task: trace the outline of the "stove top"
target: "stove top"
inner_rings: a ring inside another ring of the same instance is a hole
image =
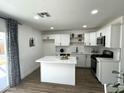
[[[92,53],[91,58],[95,58],[94,59],[97,57],[106,58],[113,58],[113,52],[108,50],[104,50],[103,53],[104,54],[93,54]]]

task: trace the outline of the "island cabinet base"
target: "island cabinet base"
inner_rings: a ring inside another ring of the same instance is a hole
[[[41,82],[46,82],[53,83],[62,84],[73,85],[74,87],[75,83],[75,64],[68,64],[58,63],[60,64],[56,63],[52,64],[54,63],[40,63],[41,67],[40,65],[41,75]]]

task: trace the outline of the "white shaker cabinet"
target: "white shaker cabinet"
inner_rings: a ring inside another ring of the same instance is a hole
[[[84,36],[84,41],[86,46],[96,46],[96,32],[91,32],[89,33],[85,33]]]
[[[71,56],[75,56],[77,60],[76,68],[77,67],[86,67],[85,62],[86,60],[84,59],[86,59],[84,54],[83,54],[73,53],[75,54],[71,54]]]
[[[86,46],[89,46],[90,44],[90,34],[89,33],[85,33],[84,36],[84,41]]]
[[[89,68],[91,67],[91,60],[90,56],[92,55],[88,54],[80,54],[76,53],[78,54],[71,54],[72,56],[76,56],[77,60],[77,62],[76,67],[80,67]]]
[[[92,46],[96,46],[96,32],[91,32],[90,35],[90,45]]]
[[[60,35],[56,34],[58,35],[55,35],[55,46],[60,46],[61,44],[61,40]]]
[[[89,54],[85,54],[85,66],[88,68],[92,67],[91,66],[91,55]]]
[[[77,67],[86,67],[85,64],[85,55],[77,55]]]
[[[117,77],[116,79],[117,75],[112,73],[113,70],[118,71],[119,67],[118,69],[119,65],[119,62],[115,61],[109,61],[111,60],[106,61],[108,60],[103,61],[101,60],[102,61],[98,60],[97,63],[97,67],[96,76],[99,81],[103,84],[115,83],[117,81]]]
[[[52,35],[43,35],[43,40],[49,40],[53,39],[54,41],[55,37],[52,33]]]
[[[65,35],[64,33],[62,36],[61,34],[61,46],[69,46],[70,44],[70,35],[68,34]]]
[[[106,36],[105,34],[106,38],[106,45],[104,46],[114,48],[120,48],[120,25],[118,24],[113,24],[107,27],[106,28]]]
[[[103,28],[98,31],[97,32],[97,37],[104,36],[105,36],[105,47],[112,48],[120,48],[120,24],[110,24],[112,25],[107,25],[107,26]]]
[[[105,47],[111,47],[111,26],[106,26],[108,27],[104,28],[106,30],[105,39]]]
[[[55,37],[55,45],[58,46],[69,46],[70,44],[70,35],[68,34],[56,34]]]

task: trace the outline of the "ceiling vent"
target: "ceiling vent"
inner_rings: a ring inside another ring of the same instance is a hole
[[[40,17],[44,18],[47,17],[51,17],[49,13],[47,12],[40,12],[42,13],[37,13]]]

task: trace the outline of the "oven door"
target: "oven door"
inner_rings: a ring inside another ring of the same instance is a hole
[[[91,58],[91,71],[95,74],[96,74],[97,64],[97,60],[93,58]]]

